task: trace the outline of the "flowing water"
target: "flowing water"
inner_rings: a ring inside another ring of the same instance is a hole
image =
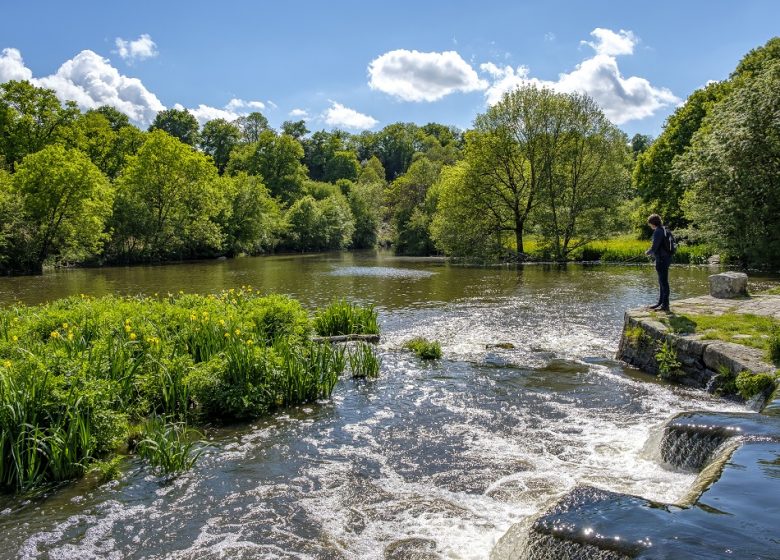
[[[0,303],[44,301],[71,294],[207,292],[249,284],[262,291],[289,293],[309,306],[324,305],[336,296],[376,304],[380,312],[382,372],[378,381],[340,380],[330,400],[288,410],[256,423],[211,430],[209,449],[192,471],[169,482],[153,477],[136,458],[126,460],[120,480],[105,484],[86,479],[34,499],[0,498],[0,558],[250,558],[311,559],[434,558],[485,559],[506,529],[581,482],[671,503],[685,495],[696,475],[662,467],[656,441],[663,422],[680,410],[746,410],[697,391],[666,385],[613,361],[625,309],[655,300],[655,270],[645,266],[527,266],[516,269],[461,268],[436,261],[367,254],[324,255],[256,258],[172,266],[65,271],[36,278],[0,279]],[[672,268],[673,298],[705,293],[709,268]],[[405,340],[418,335],[442,341],[444,359],[426,364],[399,348]],[[507,342],[515,348],[489,347]]]

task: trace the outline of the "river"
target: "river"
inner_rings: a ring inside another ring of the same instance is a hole
[[[262,292],[286,292],[312,308],[338,297],[377,305],[382,330],[380,379],[374,381],[340,380],[330,400],[288,410],[256,423],[209,430],[209,449],[192,471],[169,482],[152,476],[138,459],[126,459],[120,480],[101,485],[89,478],[33,499],[0,497],[0,558],[157,558],[194,559],[229,558],[328,559],[423,558],[484,559],[509,526],[534,513],[580,482],[670,503],[684,496],[696,475],[661,467],[653,441],[662,422],[680,410],[746,410],[695,390],[667,385],[613,361],[626,308],[653,302],[657,291],[653,267],[604,265],[528,266],[517,268],[463,268],[432,259],[407,259],[375,254],[330,254],[252,258],[166,266],[63,271],[32,278],[0,278],[0,303],[36,303],[72,294],[200,292],[250,285]],[[706,293],[709,268],[673,267],[671,275],[673,299]],[[444,358],[436,364],[424,363],[399,348],[405,340],[418,335],[442,341]],[[514,349],[488,347],[509,342]]]

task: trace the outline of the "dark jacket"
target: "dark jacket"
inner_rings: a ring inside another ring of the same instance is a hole
[[[652,242],[650,253],[656,260],[667,260],[671,255],[667,244],[666,235],[666,231],[664,227],[658,227],[653,231]]]

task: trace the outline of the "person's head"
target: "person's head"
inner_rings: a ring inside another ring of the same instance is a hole
[[[661,217],[657,214],[653,214],[648,217],[647,222],[650,227],[654,230],[659,227],[662,227],[663,223]]]

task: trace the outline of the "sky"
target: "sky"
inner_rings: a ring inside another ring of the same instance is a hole
[[[634,2],[604,1],[384,1],[200,1],[66,2],[2,0],[0,23],[0,82],[26,78],[87,109],[107,104],[124,111],[138,126],[147,127],[158,111],[172,107],[189,109],[201,123],[213,118],[231,119],[260,110],[276,128],[284,121],[305,119],[309,129],[376,130],[395,122],[437,122],[465,129],[507,90],[529,82],[567,92],[582,91],[594,97],[609,118],[628,134],[659,135],[666,117],[695,90],[710,81],[726,79],[744,54],[780,33],[780,0],[709,0]]]

